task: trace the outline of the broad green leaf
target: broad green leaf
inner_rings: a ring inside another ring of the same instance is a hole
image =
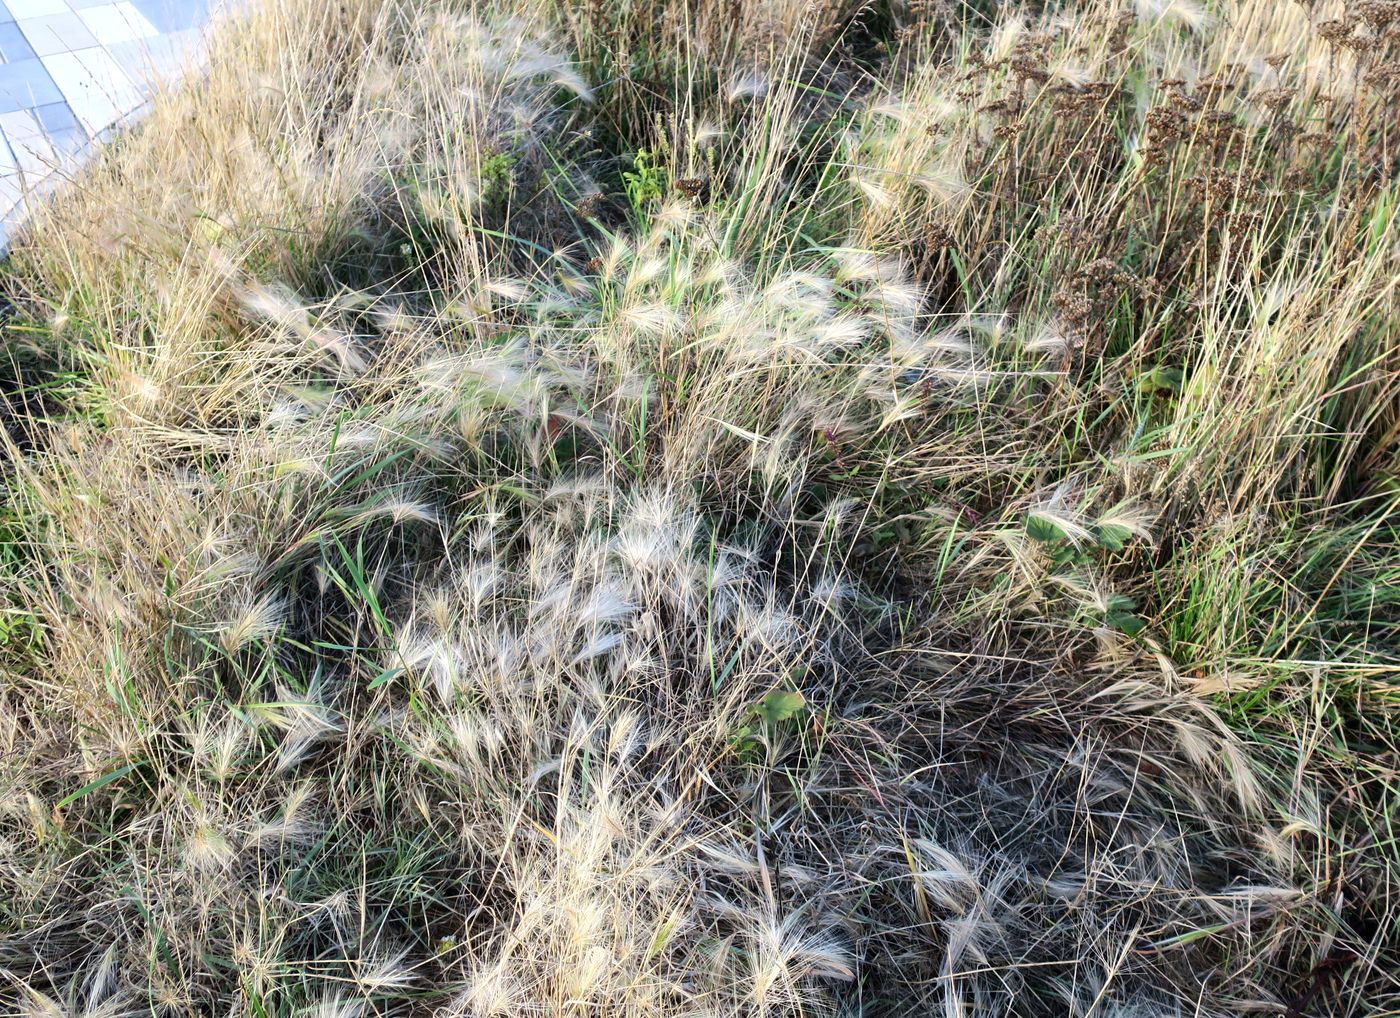
[[[1107,625],[1124,633],[1129,636],[1136,636],[1141,633],[1146,626],[1145,621],[1138,616],[1128,611],[1109,611],[1104,618]]]
[[[773,690],[750,709],[760,716],[767,724],[774,725],[790,719],[805,706],[805,698],[800,691]]]
[[[1134,534],[1130,529],[1122,525],[1109,523],[1100,525],[1095,528],[1095,537],[1100,546],[1111,551],[1121,551]]]
[[[1027,515],[1025,526],[1027,534],[1034,540],[1043,543],[1053,543],[1066,540],[1066,533],[1052,521],[1034,512]]]
[[[1139,378],[1138,385],[1138,390],[1145,393],[1166,392],[1180,392],[1184,378],[1184,373],[1180,368],[1158,365]]]

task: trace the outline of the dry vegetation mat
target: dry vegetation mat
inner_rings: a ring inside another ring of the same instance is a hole
[[[30,220],[3,266],[3,509],[0,513],[0,1013],[27,1016],[914,1016],[1361,1016],[1399,1009],[1400,323],[1400,1],[1114,0],[1041,6],[872,0],[269,1],[222,31],[204,74],[173,90]]]

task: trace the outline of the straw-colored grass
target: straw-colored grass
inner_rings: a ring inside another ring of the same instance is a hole
[[[1397,323],[1400,3],[1147,0],[1037,6],[885,2],[272,0],[221,29],[208,63],[33,214],[6,262],[5,474],[0,623],[0,1012],[21,1015],[967,1016],[1356,1015],[1400,1009],[1396,718],[1400,716],[1400,327]]]

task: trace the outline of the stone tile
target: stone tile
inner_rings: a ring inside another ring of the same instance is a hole
[[[12,152],[19,154],[18,144],[24,142],[29,142],[36,138],[42,138],[46,135],[42,126],[31,110],[21,110],[0,114],[0,131],[4,136]]]
[[[0,65],[0,113],[62,101],[64,96],[40,59],[36,58]]]
[[[57,156],[47,134],[37,119],[29,111],[21,110],[0,115],[0,129],[9,145],[19,170],[25,182],[32,184],[41,180],[57,167]]]
[[[70,8],[66,0],[4,0],[4,6],[8,9],[10,20],[58,14],[69,13]]]
[[[0,23],[0,59],[5,63],[11,63],[26,59],[31,59],[37,56],[22,32],[15,22]]]
[[[89,134],[96,135],[110,125],[123,120],[141,104],[143,97],[141,91],[102,47],[92,47],[75,52],[54,54],[43,58],[44,65],[79,121]]]
[[[160,33],[171,33],[200,27],[209,20],[209,5],[206,0],[130,0],[133,5]]]
[[[12,234],[18,231],[25,217],[37,201],[52,190],[50,179],[22,175],[17,171],[0,179],[0,199],[14,201],[10,214],[5,217],[4,225]]]
[[[72,110],[66,102],[61,101],[36,107],[32,111],[46,131],[51,135],[80,126]]]
[[[5,147],[0,142],[0,186],[0,230],[6,243],[21,222],[26,208],[29,189]]]
[[[71,13],[71,8],[67,5],[66,0],[3,0],[6,11],[4,16],[6,20],[15,21],[26,18],[58,15]]]
[[[66,13],[19,19],[17,24],[37,54],[41,57],[57,53],[76,51],[97,45],[97,40],[87,28],[77,14],[70,11]]]
[[[201,54],[200,37],[197,31],[190,30],[109,45],[106,49],[132,80],[140,84],[149,84],[178,81],[185,73],[198,67]]]
[[[86,150],[90,140],[83,128],[75,122],[72,127],[50,132],[49,139],[59,159],[67,161],[71,160]]]
[[[202,65],[205,29],[215,12],[238,11],[247,5],[240,0],[23,0],[0,0],[0,253],[22,222],[30,203],[54,188],[70,167],[87,158],[145,106],[147,92],[142,82],[173,81]]]
[[[133,40],[151,38],[158,34],[157,30],[131,2],[111,3],[79,11],[78,16],[100,44],[108,46]]]

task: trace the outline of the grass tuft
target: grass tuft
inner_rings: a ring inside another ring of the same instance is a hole
[[[1400,245],[1395,154],[1400,7],[1386,1],[1118,0],[1095,4],[454,2],[269,0],[219,30],[204,70],[158,96],[150,114],[32,213],[4,265],[4,479],[0,534],[0,1011],[21,1015],[910,1015],[1358,1015],[1400,1010],[1396,752],[1400,697]]]

